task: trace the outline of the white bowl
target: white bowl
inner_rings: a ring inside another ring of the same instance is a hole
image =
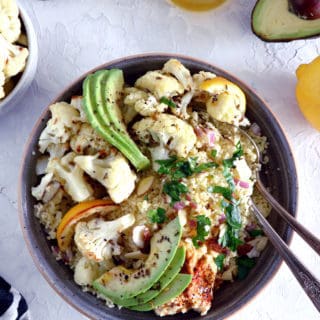
[[[19,8],[21,23],[25,28],[28,41],[28,46],[29,54],[26,66],[19,80],[13,89],[5,98],[0,101],[0,116],[7,112],[14,108],[25,93],[34,78],[37,69],[38,53],[37,37],[32,23],[30,18],[27,13],[21,5],[22,4],[18,4]]]

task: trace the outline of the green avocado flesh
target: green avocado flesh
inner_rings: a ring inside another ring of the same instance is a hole
[[[150,311],[170,301],[178,296],[187,288],[190,283],[192,279],[192,275],[186,274],[178,274],[176,278],[156,297],[147,303],[131,307],[129,307],[129,309],[137,311]]]
[[[142,170],[149,166],[150,162],[148,158],[143,155],[135,143],[128,134],[122,119],[121,113],[118,105],[118,101],[122,93],[124,84],[123,72],[118,69],[112,69],[110,70],[102,70],[88,76],[86,78],[83,83],[83,106],[88,120],[93,128],[106,140],[120,151],[133,165],[138,170]]]
[[[99,278],[93,282],[93,287],[99,292],[112,300],[117,300],[121,299],[125,300],[136,296],[149,290],[161,277],[168,268],[176,253],[181,238],[182,230],[178,217],[177,217],[166,225],[163,229],[157,232],[152,238],[150,244],[150,252],[149,256],[145,262],[144,266],[136,270],[129,270],[121,266],[116,267],[105,273]]]
[[[260,39],[267,41],[287,41],[306,38],[318,35],[320,35],[320,19],[311,20],[307,20],[300,18],[293,13],[289,11],[289,7],[288,0],[278,0],[274,1],[266,0],[259,0],[256,4],[252,14],[252,30]]]
[[[147,291],[132,298],[124,300],[117,299],[117,300],[113,299],[113,302],[121,306],[127,307],[145,303],[156,297],[163,290],[173,281],[180,271],[184,263],[186,254],[185,248],[179,247],[173,259],[168,267],[164,273],[161,277],[152,287],[152,288]]]

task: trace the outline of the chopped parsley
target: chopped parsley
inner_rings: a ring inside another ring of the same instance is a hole
[[[223,163],[224,167],[229,167],[229,168],[233,167],[234,163],[234,161],[238,159],[244,154],[242,146],[240,141],[238,141],[238,143],[236,145],[236,150],[234,152],[232,157],[228,159],[223,160]]]
[[[238,257],[237,260],[238,270],[238,274],[237,278],[240,280],[242,280],[246,278],[249,272],[255,265],[255,259],[247,257]]]
[[[211,157],[215,158],[217,154],[217,151],[218,150],[215,149],[211,150],[211,154],[210,152]]]
[[[219,240],[219,244],[223,246],[223,247],[227,247],[234,251],[236,250],[238,245],[243,243],[239,238],[239,232],[242,225],[241,216],[239,208],[239,201],[236,200],[233,195],[235,189],[235,185],[233,177],[230,168],[232,168],[235,160],[240,158],[243,154],[243,150],[240,141],[236,145],[236,149],[231,158],[223,160],[223,175],[228,185],[227,187],[219,186],[211,186],[208,188],[208,192],[217,193],[221,194],[224,198],[221,203],[221,207],[225,213],[226,219],[227,229],[223,236]]]
[[[180,199],[181,195],[185,194],[189,191],[186,185],[183,184],[178,181],[172,180],[174,181],[169,181],[164,183],[163,188],[163,192],[171,197],[171,205],[175,205],[173,204],[180,201]]]
[[[232,251],[236,251],[237,247],[241,244],[243,243],[239,238],[239,229],[235,229],[230,226],[227,220],[227,229],[223,236],[218,240],[218,243],[223,247],[227,247],[231,249]]]
[[[251,235],[249,236],[255,237],[264,235],[264,232],[262,230],[258,229],[253,229],[255,230],[251,230],[247,232]]]
[[[199,246],[199,241],[204,241],[206,236],[209,234],[210,226],[211,226],[211,222],[209,218],[203,215],[199,215],[196,217],[197,223],[197,234],[196,236],[192,238],[193,244],[197,249]]]
[[[179,201],[182,195],[188,192],[187,186],[180,182],[181,179],[189,177],[194,174],[203,172],[211,168],[217,167],[217,164],[213,162],[210,162],[198,164],[196,157],[191,157],[187,159],[181,159],[175,156],[171,156],[169,159],[161,160],[156,161],[160,166],[157,172],[160,174],[164,174],[168,176],[168,178],[163,187],[163,192],[171,197],[171,205]]]
[[[216,266],[217,264],[217,267],[219,271],[223,270],[224,264],[225,256],[224,254],[220,254],[214,259]]]
[[[158,209],[153,209],[148,211],[147,215],[151,222],[154,223],[161,223],[165,222],[167,218],[166,215],[166,210],[160,207],[156,208]]]
[[[177,106],[172,100],[167,98],[163,96],[164,97],[161,97],[159,101],[161,102],[159,103],[163,103],[167,105],[171,108],[177,108]]]
[[[226,199],[231,201],[232,197],[232,191],[231,189],[227,187],[217,186],[211,186],[208,188],[208,192],[214,193],[218,193],[220,194]]]
[[[168,159],[155,161],[161,166],[158,170],[158,174],[165,174],[170,176],[173,180],[177,180],[188,177],[194,174],[203,172],[210,168],[214,168],[218,166],[215,162],[209,162],[205,163],[197,164],[197,157],[191,157],[187,159],[179,159],[175,156],[172,156]]]

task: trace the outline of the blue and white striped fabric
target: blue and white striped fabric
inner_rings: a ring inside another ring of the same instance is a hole
[[[0,320],[30,320],[27,304],[23,296],[15,289],[0,276]]]

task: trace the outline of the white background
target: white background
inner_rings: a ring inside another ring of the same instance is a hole
[[[295,71],[298,65],[310,61],[320,54],[320,39],[276,44],[264,43],[253,35],[250,29],[250,14],[255,1],[248,0],[230,0],[218,10],[200,14],[187,12],[173,7],[164,0],[26,0],[22,1],[32,17],[38,36],[40,55],[37,74],[28,93],[14,110],[0,119],[0,274],[22,291],[28,301],[33,319],[71,319],[86,319],[65,303],[49,286],[37,270],[26,248],[18,222],[17,197],[18,174],[24,144],[37,118],[48,103],[68,84],[84,72],[104,62],[127,55],[148,52],[165,52],[185,54],[206,60],[234,74],[251,86],[266,100],[284,127],[296,158],[300,190],[298,219],[311,231],[320,237],[320,161],[320,134],[305,121],[297,106],[294,93],[296,80]],[[272,319],[309,320],[320,319],[319,315],[286,266],[284,264],[269,285],[250,303],[237,313],[230,317],[231,320],[268,320]],[[298,237],[294,237],[291,248],[316,275],[320,278],[320,260]]]

